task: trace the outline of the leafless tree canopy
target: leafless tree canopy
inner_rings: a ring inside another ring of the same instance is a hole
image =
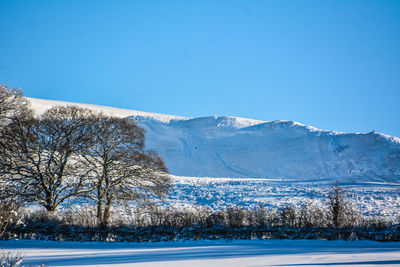
[[[142,129],[137,126],[135,122],[129,119],[122,119],[102,114],[99,114],[92,124],[92,135],[94,143],[90,150],[90,152],[83,157],[83,161],[87,168],[93,170],[92,183],[93,191],[88,195],[97,202],[97,214],[99,222],[103,225],[107,225],[110,214],[111,205],[116,202],[142,199],[146,199],[152,194],[158,197],[162,197],[167,191],[170,185],[170,180],[163,160],[155,152],[146,152],[143,150],[144,144],[144,134]]]
[[[33,112],[29,107],[28,101],[23,97],[23,92],[19,89],[10,89],[5,85],[0,85],[0,125],[4,125],[10,122],[14,118],[19,118],[29,116],[31,116]]]
[[[68,198],[82,193],[88,190],[85,185],[88,170],[79,165],[79,158],[89,148],[91,138],[89,130],[92,113],[88,110],[75,107],[55,107],[47,111],[40,119],[33,118],[22,120],[14,120],[2,129],[0,145],[1,168],[3,177],[2,181],[7,190],[5,190],[6,197],[18,197],[23,199],[27,202],[36,202],[42,205],[49,211],[54,211],[58,205]]]

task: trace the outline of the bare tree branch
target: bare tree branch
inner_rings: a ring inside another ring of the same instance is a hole
[[[92,135],[94,138],[94,144],[90,149],[89,156],[82,158],[85,162],[93,170],[92,185],[93,190],[89,196],[97,201],[98,214],[97,214],[99,222],[105,226],[108,224],[110,209],[114,202],[136,200],[139,198],[147,198],[151,195],[161,197],[166,194],[171,184],[170,178],[164,163],[162,159],[154,152],[144,152],[144,132],[135,122],[129,119],[122,119],[102,114],[97,116],[92,125]]]
[[[40,204],[50,211],[54,211],[61,203],[67,199],[87,192],[86,179],[90,171],[80,165],[79,157],[87,152],[92,143],[92,138],[89,130],[95,114],[88,110],[73,106],[67,107],[54,107],[45,112],[41,118],[14,119],[1,129],[0,150],[2,177],[8,179],[7,192],[6,196],[16,196],[23,198],[25,202],[35,202]]]

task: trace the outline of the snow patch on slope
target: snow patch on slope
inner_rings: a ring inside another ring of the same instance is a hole
[[[32,108],[34,109],[37,115],[41,115],[48,109],[54,106],[72,106],[70,105],[78,106],[82,108],[86,108],[95,111],[119,117],[127,117],[131,116],[138,117],[155,119],[156,120],[167,123],[173,120],[186,120],[190,118],[162,114],[156,113],[144,112],[140,111],[116,108],[111,107],[88,104],[73,103],[69,102],[53,100],[49,100],[41,99],[26,97],[31,103]]]

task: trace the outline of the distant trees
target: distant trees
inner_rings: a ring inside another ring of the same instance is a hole
[[[337,186],[335,186],[330,193],[329,198],[329,205],[330,211],[332,215],[332,222],[334,227],[336,227],[340,226],[343,220],[345,208],[345,202],[342,190]]]
[[[349,204],[344,191],[340,187],[336,185],[336,186],[332,187],[331,191],[328,197],[328,205],[331,217],[332,226],[335,228],[344,227],[351,225],[358,224],[361,217],[361,214]]]
[[[154,152],[144,152],[144,134],[142,129],[132,120],[113,117],[97,113],[74,106],[59,106],[51,108],[38,118],[34,117],[20,90],[12,90],[2,85],[0,89],[0,117],[4,122],[0,130],[0,184],[3,188],[0,195],[2,199],[18,199],[25,203],[38,203],[50,212],[54,212],[59,205],[71,197],[88,197],[96,201],[97,207],[97,216],[100,224],[106,226],[109,219],[111,206],[117,202],[142,199],[148,198],[150,194],[161,197],[166,193],[171,183],[163,160]]]

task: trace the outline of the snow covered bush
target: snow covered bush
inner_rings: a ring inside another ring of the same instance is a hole
[[[281,224],[284,226],[294,227],[298,225],[298,214],[297,209],[293,206],[287,206],[280,210],[280,214]]]
[[[307,201],[300,206],[299,219],[299,226],[307,228],[318,227],[320,228],[327,227],[329,223],[329,217],[325,208],[320,206],[312,201]]]
[[[85,227],[89,227],[93,228],[98,226],[98,220],[96,215],[96,211],[95,207],[88,205],[82,206],[84,205],[80,205],[76,207],[71,207],[63,211],[61,220],[66,224],[71,225],[77,225]]]
[[[400,230],[395,222],[384,218],[375,217],[359,217],[350,224],[350,219],[338,227],[332,227],[329,206],[322,207],[310,202],[300,207],[289,206],[275,210],[268,210],[262,206],[255,209],[247,209],[238,206],[234,206],[219,210],[213,210],[202,207],[194,207],[178,208],[174,207],[164,208],[154,205],[133,208],[127,213],[123,213],[116,210],[112,212],[109,226],[105,228],[98,225],[95,206],[89,206],[85,208],[61,210],[56,214],[43,210],[32,211],[25,214],[21,224],[17,225],[12,224],[4,236],[5,239],[16,238],[27,238],[51,240],[90,241],[164,241],[182,239],[220,239],[285,238],[296,239],[300,238],[341,239],[347,240],[354,239],[366,239],[388,241],[400,241]]]
[[[23,221],[25,225],[47,226],[52,225],[56,225],[62,223],[61,216],[56,213],[51,212],[44,209],[40,209],[30,212],[31,211],[26,211]]]
[[[13,200],[8,199],[6,200],[0,200],[0,237],[6,232],[7,228],[10,224],[17,224],[19,221],[20,206],[17,202]]]
[[[23,258],[22,254],[19,252],[11,252],[3,250],[1,251],[0,252],[0,266],[5,267],[16,267],[21,266],[21,265]]]

